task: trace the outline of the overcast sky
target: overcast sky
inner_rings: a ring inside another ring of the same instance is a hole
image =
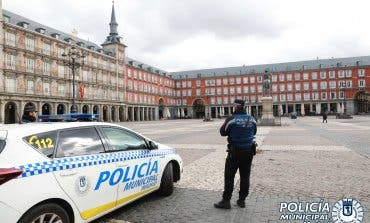
[[[127,56],[167,71],[176,71],[272,63],[297,61],[304,60],[358,56],[370,55],[370,1],[366,0],[347,1],[339,0],[222,0],[115,0],[115,7],[119,33],[127,46]],[[99,44],[103,43],[109,32],[109,25],[112,1],[106,0],[3,0],[3,8],[64,32],[70,33],[72,29],[77,28],[79,37]]]

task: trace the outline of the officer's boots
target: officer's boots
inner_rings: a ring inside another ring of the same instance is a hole
[[[242,208],[245,208],[245,201],[240,199],[238,200],[237,201],[237,205]]]
[[[222,199],[220,202],[216,203],[214,203],[214,207],[216,208],[225,209],[230,209],[231,207],[230,200],[226,200]]]

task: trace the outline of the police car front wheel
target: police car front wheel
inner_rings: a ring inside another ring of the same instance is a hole
[[[163,173],[159,190],[159,193],[163,196],[168,196],[172,194],[174,189],[173,176],[173,167],[171,162],[169,163],[168,163]]]
[[[46,204],[43,204],[35,207],[28,211],[19,221],[19,223],[70,223],[70,220],[68,215],[66,211],[60,206],[56,204],[50,203]]]

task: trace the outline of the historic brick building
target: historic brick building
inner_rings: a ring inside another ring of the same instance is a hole
[[[208,115],[214,117],[230,114],[232,109],[232,101],[236,98],[247,99],[247,110],[256,115],[261,114],[261,105],[263,73],[267,69],[272,72],[271,92],[274,102],[274,115],[286,114],[295,111],[302,114],[318,114],[323,111],[357,113],[370,112],[370,56],[261,65],[186,71],[169,73],[126,56],[124,43],[118,34],[114,6],[112,8],[110,32],[104,43],[100,45],[78,38],[77,35],[67,34],[5,10],[2,10],[0,32],[0,57],[4,59],[0,66],[0,123],[13,123],[18,122],[27,103],[36,106],[40,114],[58,114],[69,113],[72,103],[72,71],[65,63],[67,59],[62,56],[73,45],[86,56],[83,60],[83,65],[75,71],[76,105],[79,113],[99,113],[102,121],[129,121],[156,120],[160,118],[203,117]]]
[[[176,80],[176,105],[192,117],[200,117],[208,114],[213,117],[231,114],[232,103],[235,98],[247,100],[247,111],[257,116],[262,113],[263,75],[267,69],[272,73],[271,80],[271,95],[273,99],[274,115],[281,115],[296,112],[303,115],[318,114],[323,112],[340,113],[347,112],[351,114],[370,113],[370,56],[318,60],[247,66],[186,71],[170,73]]]

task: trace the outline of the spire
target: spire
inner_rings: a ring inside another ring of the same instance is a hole
[[[109,23],[110,27],[110,35],[113,36],[118,35],[118,33],[117,29],[118,23],[116,21],[115,13],[114,4],[114,0],[112,2],[111,22]]]
[[[117,28],[118,26],[118,24],[116,20],[115,13],[114,4],[114,0],[112,1],[112,5],[111,20],[109,24],[110,28],[110,32],[108,37],[107,35],[106,41],[102,44],[106,44],[119,43],[121,42],[121,38],[118,34]]]

